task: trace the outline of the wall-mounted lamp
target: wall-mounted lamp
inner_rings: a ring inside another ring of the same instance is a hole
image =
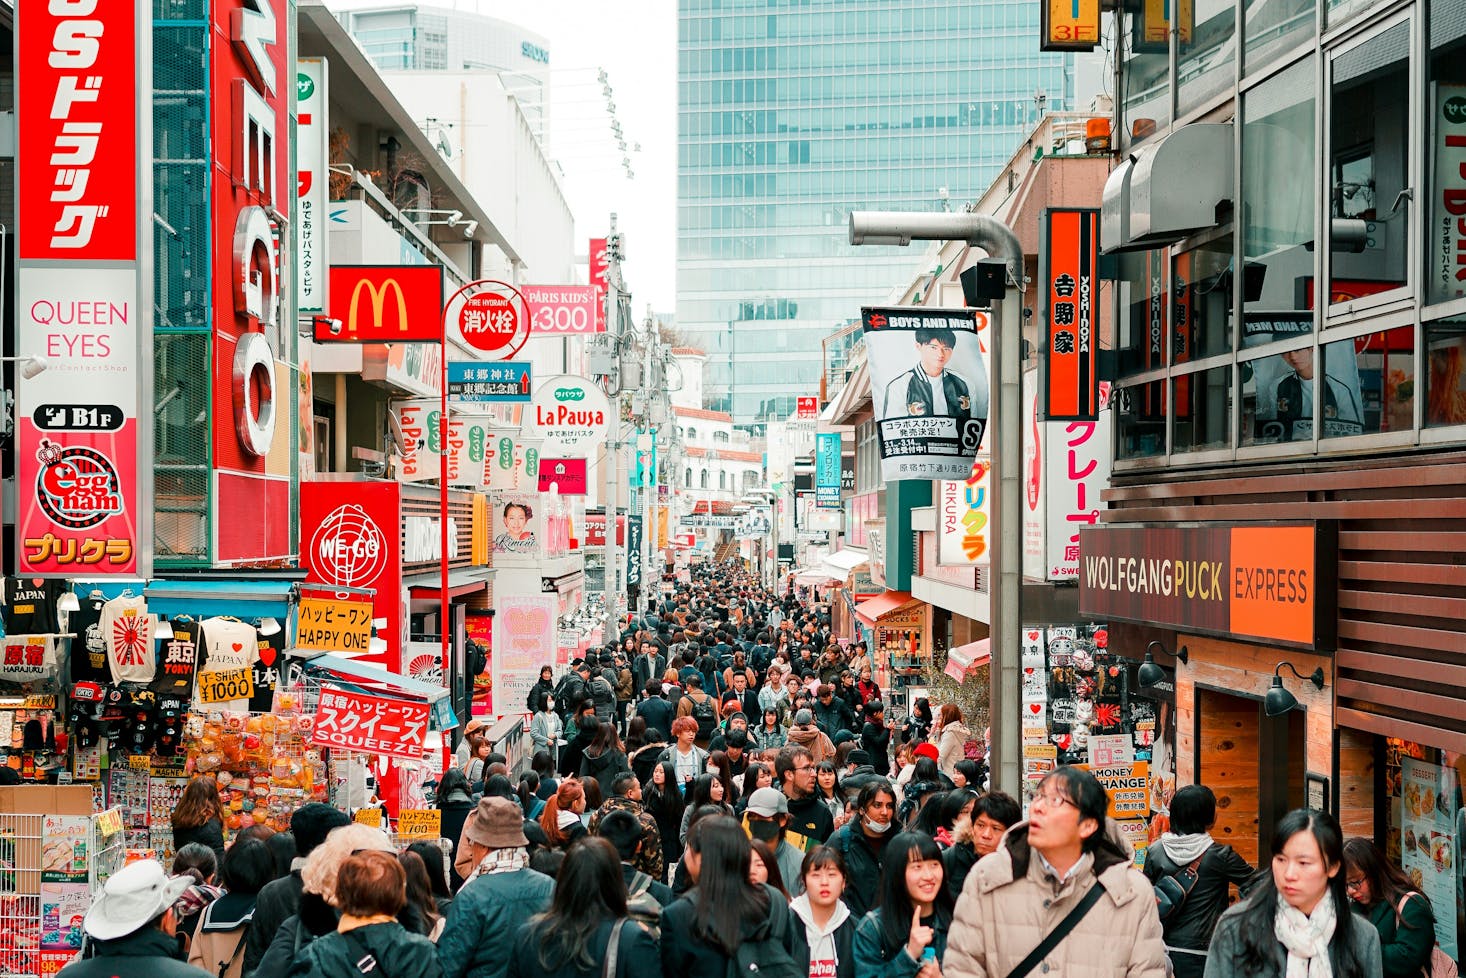
[[[1140,689],[1151,688],[1165,679],[1165,673],[1162,667],[1155,662],[1153,649],[1159,649],[1165,653],[1164,645],[1158,641],[1151,641],[1147,646],[1142,663],[1137,672],[1137,678]],[[1173,656],[1179,661],[1184,664],[1189,662],[1189,654],[1186,646],[1180,646]]]
[[[1284,661],[1276,664],[1270,687],[1264,698],[1264,713],[1270,717],[1283,716],[1299,705],[1296,697],[1284,687],[1280,674],[1281,669],[1286,666],[1298,679],[1310,681],[1319,690],[1323,690],[1325,683],[1325,674],[1321,667],[1315,669],[1311,675],[1303,676],[1291,662]]]

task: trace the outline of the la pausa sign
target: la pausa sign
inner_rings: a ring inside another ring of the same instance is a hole
[[[1097,618],[1135,621],[1182,630],[1326,649],[1333,645],[1337,532],[1332,522],[1300,525],[1210,525],[1190,527],[1112,526],[1080,530],[1080,613]]]
[[[534,436],[545,439],[549,446],[572,458],[587,457],[605,440],[612,413],[607,396],[588,379],[567,375],[547,377],[538,385],[531,401],[529,414],[533,428]]]

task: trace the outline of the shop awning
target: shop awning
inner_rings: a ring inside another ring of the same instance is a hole
[[[432,706],[431,720],[434,729],[450,729],[458,725],[447,688],[418,679],[389,672],[385,669],[329,654],[322,654],[304,660],[305,673],[312,678],[367,694],[401,697],[425,701]]]
[[[948,659],[945,673],[958,682],[962,682],[967,672],[974,668],[991,663],[991,640],[986,638],[951,649],[948,653]]]
[[[842,579],[850,574],[854,569],[862,564],[868,563],[869,557],[865,551],[843,549],[823,558],[823,569]]]
[[[825,585],[835,583],[840,579],[819,568],[806,568],[795,573],[795,584],[804,587]]]
[[[867,626],[873,626],[883,617],[916,602],[912,595],[905,591],[888,591],[876,597],[856,605],[856,614]]]
[[[481,567],[449,570],[449,588],[450,598],[457,598],[483,590],[487,583],[494,576],[495,568]],[[435,598],[441,593],[441,573],[435,572],[414,575],[403,581],[412,592],[411,597],[416,600]]]
[[[230,615],[241,618],[274,617],[283,620],[288,616],[293,582],[286,580],[253,580],[237,579],[154,580],[143,589],[149,612],[165,617],[187,614],[199,619],[221,615]]]

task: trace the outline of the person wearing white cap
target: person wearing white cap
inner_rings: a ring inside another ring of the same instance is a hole
[[[95,956],[68,966],[60,973],[69,978],[112,978],[119,975],[146,975],[150,978],[213,978],[208,972],[182,962],[176,936],[177,920],[172,907],[193,880],[188,876],[169,878],[158,861],[144,860],[128,865],[110,877],[84,917],[83,928],[95,951]]]
[[[774,848],[781,876],[793,889],[799,886],[804,849],[791,843],[787,837],[789,818],[788,801],[783,793],[773,787],[764,787],[753,791],[746,806],[743,824],[751,838],[765,842]]]

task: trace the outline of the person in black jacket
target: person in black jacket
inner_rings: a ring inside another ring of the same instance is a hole
[[[1143,872],[1153,884],[1170,875],[1184,884],[1183,873],[1194,864],[1196,877],[1180,906],[1162,922],[1164,941],[1177,978],[1200,978],[1205,970],[1206,954],[1217,922],[1228,906],[1231,884],[1241,888],[1254,876],[1254,870],[1231,846],[1217,844],[1209,833],[1216,820],[1216,798],[1211,789],[1203,785],[1188,785],[1175,792],[1170,808],[1171,831],[1164,833],[1158,843],[1148,847]]]
[[[174,904],[193,881],[191,876],[168,877],[156,860],[144,860],[125,867],[110,877],[86,913],[82,926],[95,952],[93,957],[69,965],[60,973],[68,978],[114,978],[119,975],[144,975],[148,978],[214,978],[207,972],[179,961]]]
[[[672,722],[675,716],[675,706],[663,696],[661,677],[650,678],[644,685],[644,698],[636,705],[636,713],[646,720],[648,730],[657,730],[663,738],[670,736]]]
[[[846,701],[835,695],[834,687],[827,682],[818,687],[816,700],[812,707],[816,723],[832,739],[842,730],[849,731],[853,734],[860,728],[856,721],[853,709]]]
[[[803,974],[831,976],[835,978],[856,978],[853,940],[858,921],[842,898],[849,877],[848,869],[835,846],[817,846],[805,856],[801,873],[801,894],[792,900],[790,909],[801,924],[796,930],[798,948],[795,959]]]
[[[660,921],[662,974],[679,978],[726,978],[730,960],[744,943],[774,939],[792,959],[797,952],[797,925],[782,894],[766,884],[755,885],[750,882],[751,843],[739,823],[729,816],[710,816],[696,821],[689,831],[683,862],[695,885],[688,893],[663,910]]]
[[[981,858],[995,851],[1007,829],[1021,819],[1021,810],[1017,800],[1002,792],[988,792],[977,796],[969,816],[959,819],[952,831],[954,843],[942,852],[947,887],[954,904],[960,895],[968,875]]]
[[[866,783],[857,799],[857,817],[843,826],[830,838],[829,845],[840,853],[847,873],[842,899],[856,918],[862,917],[875,906],[887,846],[899,831],[894,821],[896,805],[894,788],[884,778]]]
[[[627,892],[617,851],[608,841],[588,836],[571,846],[559,870],[550,909],[530,919],[519,929],[508,965],[507,978],[620,978],[646,978],[657,974],[660,966],[657,944],[649,933],[628,917]],[[613,935],[617,941],[614,971],[607,965]]]
[[[345,813],[329,805],[317,802],[304,805],[292,814],[290,823],[298,855],[292,862],[289,876],[267,883],[258,894],[248,935],[243,964],[243,973],[248,976],[257,969],[277,931],[285,920],[297,913],[303,889],[301,873],[307,858],[324,840],[332,829],[350,823],[350,818]],[[462,779],[462,772],[451,768],[449,773],[455,773]]]
[[[216,781],[211,775],[201,775],[193,778],[184,790],[171,816],[175,852],[193,841],[209,846],[214,850],[218,864],[222,865],[224,854],[223,824],[224,815]]]
[[[554,696],[555,684],[553,677],[553,668],[549,665],[543,665],[541,669],[539,679],[529,692],[526,699],[527,712],[532,713],[540,712],[543,708],[542,704],[547,697]]]
[[[884,704],[878,700],[873,700],[865,706],[866,720],[861,730],[860,737],[861,748],[868,754],[875,771],[883,777],[888,777],[890,773],[890,755],[889,750],[894,723],[886,720],[884,716]]]
[[[406,875],[398,859],[389,852],[365,851],[353,854],[340,867],[334,887],[341,916],[336,931],[316,939],[297,955],[288,974],[292,978],[336,978],[354,973],[408,975],[418,978],[440,978],[442,973],[433,943],[421,934],[409,931],[396,918],[406,904]]]

